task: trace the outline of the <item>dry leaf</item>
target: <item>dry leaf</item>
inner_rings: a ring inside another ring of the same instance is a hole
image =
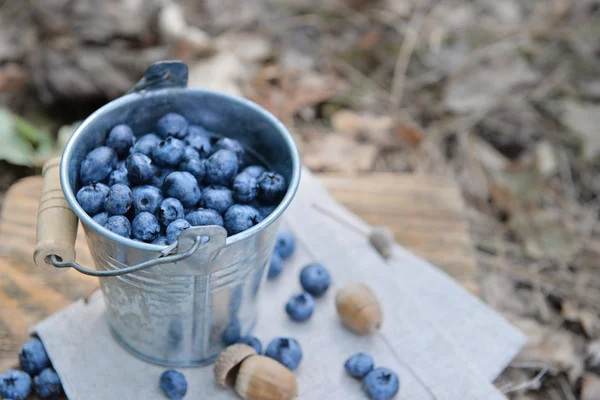
[[[244,62],[254,63],[266,60],[271,56],[271,42],[263,35],[255,33],[243,32],[245,33],[228,33],[215,40],[217,46],[220,50],[232,52]]]
[[[557,172],[558,168],[558,163],[554,149],[550,143],[546,141],[540,141],[536,146],[534,151],[535,159],[535,165],[537,169],[543,177],[547,178],[553,175]]]
[[[424,131],[419,127],[411,123],[402,120],[398,120],[396,128],[396,134],[397,136],[410,144],[415,147],[419,145],[422,141],[425,135]]]
[[[491,173],[491,193],[493,201],[499,206],[507,211],[512,212],[526,208],[534,207],[539,199],[543,188],[543,181],[540,177],[539,173],[536,169],[529,166],[516,166],[504,171],[499,171]]]
[[[471,146],[472,152],[484,168],[489,172],[505,171],[510,165],[510,160],[502,154],[491,145],[477,136],[471,135],[469,138]]]
[[[303,159],[306,165],[314,171],[325,172],[333,172],[352,173],[370,171],[372,168],[378,153],[377,147],[371,144],[359,143],[344,135],[338,134],[327,134],[322,140],[314,140],[306,147],[303,155]]]
[[[331,120],[332,127],[336,132],[346,134],[362,142],[363,141],[375,144],[381,148],[391,149],[397,147],[398,143],[392,133],[396,122],[391,116],[377,116],[365,114],[359,114],[349,110],[340,110],[332,115]]]
[[[242,96],[240,81],[244,78],[245,66],[235,54],[228,52],[220,52],[211,57],[197,61],[189,66],[189,81],[188,86],[221,91],[234,95]]]
[[[579,137],[582,144],[582,151],[584,159],[589,160],[596,157],[600,152],[600,135],[598,129],[600,125],[600,106],[571,100],[566,100],[563,104],[564,111],[562,117],[562,121],[565,126]]]
[[[581,395],[580,400],[600,400],[600,377],[592,374],[587,373],[582,377],[581,388]]]

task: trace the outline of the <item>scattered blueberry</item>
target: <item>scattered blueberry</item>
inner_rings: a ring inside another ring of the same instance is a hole
[[[304,321],[309,319],[312,315],[314,311],[315,302],[313,296],[308,293],[301,293],[292,296],[288,301],[285,306],[286,312],[291,319],[295,321]]]
[[[99,225],[104,226],[106,223],[108,219],[108,214],[107,212],[103,212],[93,216],[93,220],[99,224]]]
[[[131,224],[125,216],[118,215],[116,216],[109,217],[105,225],[106,228],[114,233],[127,238],[131,238]]]
[[[178,219],[183,219],[185,215],[183,206],[180,201],[174,198],[165,198],[162,202],[157,212],[158,219],[164,226],[168,226],[172,222]]]
[[[137,153],[141,153],[149,157],[151,156],[153,150],[158,144],[161,140],[160,137],[153,133],[150,133],[143,136],[138,139],[130,150],[130,154]]]
[[[225,187],[211,185],[206,187],[202,191],[202,199],[201,201],[202,207],[214,210],[222,214],[226,212],[234,203],[232,191]]]
[[[212,149],[213,153],[215,153],[220,150],[227,150],[232,152],[236,155],[238,162],[238,167],[240,167],[244,164],[245,156],[245,151],[243,147],[238,140],[225,137],[218,140],[215,144]]]
[[[168,175],[172,172],[174,172],[174,170],[166,168],[155,168],[155,172],[153,177],[151,178],[150,183],[153,187],[154,186],[158,188],[162,188],[164,181]]]
[[[199,226],[214,225],[223,226],[224,224],[222,216],[216,211],[211,209],[200,208],[196,210],[189,213],[184,217],[189,222],[191,226]]]
[[[156,126],[156,130],[159,136],[166,138],[170,136],[180,139],[185,138],[188,130],[188,122],[185,117],[179,114],[175,113],[168,113],[159,119]]]
[[[185,160],[194,159],[200,159],[200,156],[197,150],[194,150],[196,149],[189,145],[185,147],[184,152],[184,162]]]
[[[293,235],[289,232],[282,231],[278,233],[275,246],[275,250],[283,260],[287,259],[292,256],[296,248],[296,241]]]
[[[31,375],[35,375],[50,365],[50,361],[43,344],[39,338],[30,338],[23,346],[19,354],[21,369]]]
[[[109,192],[110,188],[102,183],[92,183],[83,187],[77,192],[76,199],[85,212],[89,215],[94,215],[103,211],[104,209],[104,202]]]
[[[116,153],[118,157],[122,157],[128,154],[129,149],[134,143],[135,138],[133,132],[129,126],[124,124],[120,124],[112,128],[110,132],[106,141],[106,146],[112,148]]]
[[[219,185],[229,185],[232,181],[237,173],[238,169],[238,161],[237,156],[233,152],[226,150],[219,150],[209,157],[206,162],[206,172],[205,179],[207,183]]]
[[[283,269],[283,262],[280,256],[275,252],[274,252],[271,258],[268,272],[267,279],[273,279],[280,275]]]
[[[242,203],[248,203],[252,201],[256,198],[258,191],[258,184],[256,178],[246,172],[242,172],[235,177],[232,185],[235,200]]]
[[[116,184],[120,184],[129,185],[128,172],[126,168],[123,163],[123,166],[117,166],[117,168],[110,173],[108,183],[109,186],[112,186]]]
[[[302,351],[299,343],[294,338],[276,338],[271,341],[267,347],[265,352],[265,356],[275,359],[289,369],[294,370],[299,364],[302,359]]]
[[[188,130],[188,135],[185,140],[187,144],[194,148],[198,152],[200,156],[205,157],[209,156],[212,148],[211,143],[210,133],[203,128],[195,125],[191,125]]]
[[[128,177],[129,181],[133,184],[141,184],[149,182],[153,177],[155,172],[155,168],[153,164],[151,159],[147,156],[141,153],[133,153],[127,158],[126,163],[126,168],[128,172]]]
[[[190,228],[191,226],[187,220],[183,219],[178,219],[169,224],[166,230],[166,235],[168,244],[171,244],[175,242],[183,230]]]
[[[130,208],[132,204],[133,200],[133,195],[131,189],[127,186],[123,184],[114,184],[110,189],[105,199],[104,204],[104,209],[109,213],[113,215],[124,215]]]
[[[225,212],[224,219],[224,226],[230,236],[246,230],[256,225],[263,220],[257,210],[248,205],[234,204]]]
[[[185,143],[178,139],[172,137],[168,137],[161,141],[153,150],[152,155],[152,159],[157,165],[167,167],[175,167],[183,160],[185,152]]]
[[[160,225],[158,221],[154,215],[148,212],[140,212],[134,219],[132,223],[132,229],[133,237],[142,241],[147,242],[151,241],[157,238],[160,234]]]
[[[167,240],[166,236],[159,236],[159,237],[155,239],[151,242],[152,244],[161,245],[166,245],[168,244],[168,240]]]
[[[256,350],[257,354],[261,354],[262,352],[262,344],[259,339],[254,336],[245,336],[238,339],[237,343],[245,344],[250,346],[254,348]]]
[[[397,375],[392,371],[387,368],[379,367],[369,372],[364,379],[363,383],[363,387],[370,399],[375,400],[390,400],[395,396],[399,389],[400,384]]]
[[[370,355],[360,352],[353,355],[345,361],[344,367],[348,374],[353,377],[360,379],[364,378],[374,367],[374,360]]]
[[[259,165],[250,165],[243,170],[243,172],[247,173],[253,177],[257,179],[261,176],[263,172],[267,172],[265,168]]]
[[[43,399],[53,400],[57,399],[61,392],[62,388],[60,379],[54,369],[50,368],[45,368],[39,375],[34,377],[34,388],[39,397]]]
[[[239,321],[234,317],[225,328],[222,334],[223,343],[227,346],[234,344],[239,340],[241,333],[241,327]]]
[[[203,159],[195,158],[191,158],[183,161],[179,164],[179,171],[186,171],[192,174],[200,184],[204,178],[206,169],[205,165],[206,161]]]
[[[30,376],[26,372],[15,370],[10,370],[0,376],[0,398],[4,399],[25,400],[31,392],[32,386],[32,381]]]
[[[163,192],[169,197],[173,197],[179,200],[185,208],[190,208],[196,206],[200,200],[202,195],[195,177],[188,172],[182,171],[176,171],[167,176],[163,184]]]
[[[272,172],[264,172],[258,179],[259,191],[258,198],[265,203],[270,204],[276,203],[282,199],[287,190],[285,178],[279,174]]]
[[[105,146],[101,146],[88,153],[80,165],[80,180],[84,185],[93,182],[100,182],[107,178],[117,164],[117,155],[113,149]]]
[[[327,270],[319,263],[313,263],[306,266],[301,270],[300,277],[300,283],[304,290],[316,297],[323,295],[327,290],[331,283],[331,277]]]
[[[277,207],[277,205],[273,205],[275,206],[264,206],[258,207],[258,210],[260,214],[263,219],[269,216]]]
[[[183,399],[187,392],[187,383],[184,375],[178,371],[172,370],[166,370],[161,374],[160,379],[160,387],[168,398],[171,400],[179,400]]]
[[[153,186],[147,185],[133,187],[132,191],[133,197],[133,207],[136,215],[142,212],[148,212],[154,215],[157,211],[164,198],[161,190]]]

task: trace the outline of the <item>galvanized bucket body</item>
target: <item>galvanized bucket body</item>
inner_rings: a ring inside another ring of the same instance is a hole
[[[121,276],[102,278],[101,285],[107,309],[108,323],[118,341],[138,356],[154,363],[173,366],[201,365],[213,360],[224,346],[223,336],[225,332],[247,334],[252,330],[257,318],[257,302],[261,285],[266,275],[281,216],[293,198],[300,180],[299,156],[291,135],[276,118],[260,107],[246,100],[211,91],[161,85],[162,88],[144,90],[126,95],[102,107],[81,124],[66,146],[61,163],[61,182],[66,199],[83,224],[88,242],[97,270],[102,271],[119,269],[160,257],[165,247],[135,241],[118,236],[97,224],[81,208],[75,198],[80,163],[89,150],[103,144],[110,128],[119,123],[131,124],[137,134],[152,132],[158,118],[168,112],[179,112],[191,122],[219,134],[236,139],[249,149],[260,155],[268,166],[284,176],[289,184],[287,194],[274,212],[253,228],[228,238],[221,227],[196,227],[184,232],[178,242],[177,253],[189,249],[194,237],[202,235],[210,238],[191,257],[179,262],[161,265]]]

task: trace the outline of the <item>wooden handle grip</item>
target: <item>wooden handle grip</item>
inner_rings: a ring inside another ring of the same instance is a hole
[[[64,196],[60,182],[59,172],[60,158],[55,158],[47,161],[43,168],[43,189],[38,211],[36,245],[34,256],[34,261],[37,266],[53,267],[49,260],[49,256],[54,255],[63,261],[75,261],[75,242],[77,233],[78,219],[71,209]]]

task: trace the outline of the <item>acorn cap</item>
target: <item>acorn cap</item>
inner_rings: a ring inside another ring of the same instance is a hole
[[[214,369],[214,374],[217,381],[223,388],[233,387],[235,382],[235,378],[240,365],[242,361],[250,356],[257,354],[256,350],[252,347],[245,344],[234,344],[226,348],[220,353],[215,362]]]

